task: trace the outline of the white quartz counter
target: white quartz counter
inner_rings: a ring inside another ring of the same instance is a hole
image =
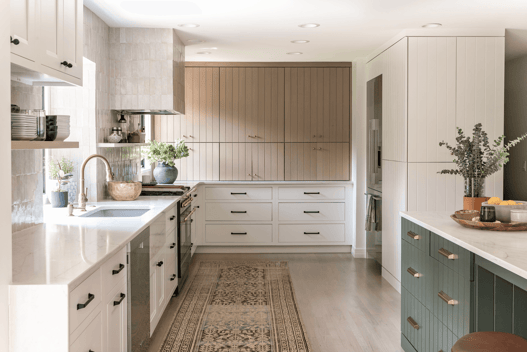
[[[436,212],[411,211],[407,212],[400,212],[401,216],[458,245],[522,277],[527,279],[527,231],[509,232],[485,231],[465,228],[453,221],[450,217],[451,212]]]
[[[54,209],[46,206],[44,223],[13,234],[13,285],[67,285],[71,288],[79,284],[92,273],[105,261],[124,247],[135,237],[151,224],[164,211],[174,206],[180,197],[139,197],[136,201],[127,202],[108,201],[88,204],[98,206],[116,206],[149,207],[151,210],[140,217],[128,218],[111,218],[69,217],[67,208]],[[87,211],[92,211],[95,207],[88,207]],[[76,210],[74,214],[79,215],[80,211]]]

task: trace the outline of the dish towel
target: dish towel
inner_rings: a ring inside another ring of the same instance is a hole
[[[367,207],[365,227],[366,231],[381,231],[382,228],[381,223],[381,210],[378,202],[372,195],[368,195]]]

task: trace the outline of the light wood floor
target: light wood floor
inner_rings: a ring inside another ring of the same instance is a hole
[[[386,281],[382,279],[380,266],[372,260],[354,258],[348,254],[195,254],[191,268],[191,274],[197,267],[197,263],[202,260],[255,259],[288,260],[293,284],[308,337],[315,352],[352,352],[359,351],[400,352],[400,294]],[[158,352],[168,331],[183,295],[179,295],[171,300],[153,335],[149,352]]]

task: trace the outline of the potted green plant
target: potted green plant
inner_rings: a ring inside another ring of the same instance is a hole
[[[152,140],[148,146],[143,148],[143,155],[151,162],[156,162],[158,163],[154,170],[153,174],[155,179],[158,184],[170,184],[174,183],[178,175],[178,171],[175,165],[174,161],[189,156],[189,150],[184,141],[182,140],[178,140],[173,144],[159,142]]]
[[[527,133],[505,144],[503,135],[494,140],[491,146],[487,133],[482,128],[482,123],[474,125],[472,138],[466,136],[461,128],[457,128],[456,146],[452,146],[443,141],[439,143],[439,146],[445,146],[451,153],[454,157],[453,162],[457,165],[457,169],[446,169],[439,172],[441,174],[461,175],[464,179],[464,210],[479,210],[482,203],[488,200],[484,195],[484,185],[485,179],[500,170],[508,161],[509,149],[514,146],[527,137]]]
[[[61,207],[66,207],[68,204],[68,191],[61,190],[61,186],[67,184],[73,175],[72,174],[74,168],[73,166],[73,162],[69,160],[64,157],[59,161],[51,160],[49,167],[49,174],[51,179],[57,181],[57,189],[50,192],[50,200],[52,207],[56,208]]]

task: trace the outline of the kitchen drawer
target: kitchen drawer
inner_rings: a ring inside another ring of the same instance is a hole
[[[150,226],[150,259],[154,258],[159,252],[163,247],[166,241],[166,216],[163,214],[157,217],[154,222]]]
[[[436,351],[451,352],[452,348],[455,343],[459,338],[450,330],[443,324],[434,315],[430,322],[430,339],[428,344],[429,348],[424,351]]]
[[[98,306],[102,299],[101,282],[101,271],[99,269],[86,279],[69,294],[69,330],[71,334],[78,326],[81,322],[85,320],[94,309]]]
[[[345,200],[345,187],[279,187],[279,199],[282,200],[339,200]]]
[[[279,203],[279,220],[282,221],[344,221],[345,217],[345,203]]]
[[[177,206],[174,206],[174,207],[170,209],[165,212],[166,228],[167,233],[176,228],[177,220]]]
[[[445,326],[457,336],[463,336],[470,333],[470,299],[471,285],[470,278],[464,277],[436,260],[432,259],[432,274],[433,280],[432,285],[432,312]],[[449,297],[454,301],[449,304],[439,296],[439,293],[446,295],[445,300]]]
[[[404,288],[401,288],[401,329],[402,333],[409,343],[414,347],[416,351],[429,351],[426,347],[430,340],[430,332],[431,332],[429,324],[433,316],[430,311],[423,306],[419,301]]]
[[[244,203],[240,202],[232,203],[212,203],[210,202],[206,204],[206,220],[209,221],[272,221],[272,203]]]
[[[165,296],[169,300],[175,291],[177,287],[178,280],[177,273],[177,261],[173,258],[167,258],[167,265],[165,271],[165,290],[166,288]]]
[[[272,188],[250,187],[227,187],[217,188],[207,187],[206,190],[206,199],[209,200],[272,200]]]
[[[345,224],[304,224],[298,225],[294,224],[279,224],[279,242],[284,243],[294,242],[295,243],[312,243],[335,242],[345,242]]]
[[[103,350],[102,335],[102,315],[103,314],[99,313],[80,335],[71,345],[70,352],[86,352],[90,351],[97,352]]]
[[[405,241],[402,241],[401,272],[401,285],[421,303],[430,310],[432,310],[432,297],[433,299],[432,284],[434,279],[431,273],[432,263],[433,259],[426,253],[413,246],[409,243]]]
[[[163,250],[167,259],[167,262],[172,260],[176,260],[177,254],[177,242],[176,235],[174,231],[172,231],[172,235],[167,237]]]
[[[467,250],[453,243],[434,233],[431,232],[430,255],[438,261],[459,274],[467,278],[470,278],[472,264],[471,261],[471,253]]]
[[[126,248],[122,248],[118,253],[113,256],[103,264],[101,268],[102,286],[102,291],[103,297],[106,297],[109,292],[119,283],[121,279],[127,277],[127,257]]]
[[[420,250],[428,253],[429,250],[430,232],[424,228],[404,218],[401,218],[401,222],[402,230],[401,234],[402,240],[407,242],[411,244]]]
[[[208,243],[272,243],[272,225],[258,225],[236,224],[234,225],[206,225],[205,234],[205,242]]]

